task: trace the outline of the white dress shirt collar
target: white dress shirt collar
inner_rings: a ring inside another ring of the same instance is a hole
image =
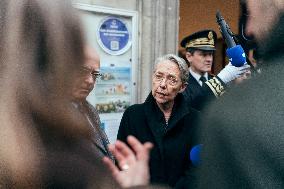
[[[196,80],[200,85],[201,86],[202,86],[202,82],[200,80],[201,75],[195,72],[194,73],[190,67],[189,70],[189,71],[191,74]],[[208,79],[208,73],[207,72],[203,75],[206,79],[207,81]]]

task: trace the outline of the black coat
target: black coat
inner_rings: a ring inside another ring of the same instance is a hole
[[[280,24],[268,39],[273,40],[267,43],[267,47],[262,49],[264,54],[263,61],[262,73],[236,88],[232,90],[214,103],[207,113],[208,117],[204,117],[205,123],[201,125],[201,139],[204,146],[203,162],[199,174],[199,188],[225,188],[232,189],[236,188],[249,189],[284,189],[284,84],[284,55],[283,51],[284,43],[284,16],[281,17]]]
[[[189,73],[188,84],[188,85],[183,93],[183,94],[185,98],[193,109],[201,110],[213,99],[215,99],[214,93],[211,90],[207,85],[200,86],[200,85],[196,79]],[[212,76],[209,75],[208,79],[212,79]]]
[[[191,163],[189,159],[189,152],[192,147],[195,122],[198,116],[198,112],[190,108],[185,101],[182,94],[180,94],[176,97],[175,104],[173,108],[172,114],[169,120],[169,124],[167,128],[165,127],[166,123],[162,112],[158,107],[151,93],[144,103],[130,106],[124,113],[119,128],[117,139],[125,141],[128,135],[132,135],[138,138],[143,143],[147,141],[151,142],[155,145],[151,152],[150,161],[150,165],[151,183],[162,183],[181,188],[182,185],[187,182],[191,182],[190,174],[191,172]]]

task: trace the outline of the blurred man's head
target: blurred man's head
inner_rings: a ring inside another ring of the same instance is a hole
[[[57,154],[54,150],[53,145],[57,143],[59,137],[54,137],[52,144],[44,146],[44,142],[51,133],[58,136],[69,136],[62,139],[73,138],[78,138],[78,136],[87,136],[90,132],[84,117],[70,105],[70,101],[66,97],[66,93],[70,91],[70,84],[73,77],[72,73],[83,60],[83,48],[85,44],[80,19],[71,3],[67,0],[40,1],[38,0],[0,0],[0,71],[1,75],[0,94],[1,111],[0,120],[1,124],[0,145],[0,184],[5,188],[40,188],[46,185],[45,179],[53,178],[46,169],[50,163],[61,162],[59,159],[65,157],[68,152],[72,155],[68,150],[63,153],[61,157],[57,156],[55,162],[47,156],[43,158],[42,154],[50,153]],[[63,172],[60,166],[54,166],[55,172]],[[60,181],[56,176],[55,182]]]
[[[76,76],[72,90],[72,95],[75,101],[84,101],[95,86],[96,80],[100,75],[100,60],[99,56],[96,51],[92,48],[88,46],[85,50],[85,58],[86,58],[84,63],[79,69],[76,75]]]
[[[212,30],[203,30],[192,34],[184,38],[181,42],[181,46],[185,48],[187,52],[185,56],[189,63],[190,63],[190,67],[192,71],[201,75],[202,75],[207,72],[210,72],[211,70],[212,65],[213,61],[213,54],[215,50],[215,42],[217,37],[216,33]]]
[[[248,18],[246,29],[246,34],[254,36],[259,43],[261,43],[267,39],[269,33],[273,27],[276,22],[277,24],[279,12],[283,10],[284,6],[284,1],[282,0],[247,0],[247,5],[249,17]]]

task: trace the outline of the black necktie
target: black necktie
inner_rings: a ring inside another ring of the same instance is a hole
[[[199,80],[202,82],[202,85],[207,81],[205,77],[203,76],[201,76]]]

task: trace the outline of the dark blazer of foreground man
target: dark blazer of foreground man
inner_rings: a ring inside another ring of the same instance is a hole
[[[231,91],[221,99],[213,104],[207,113],[206,121],[201,128],[201,140],[204,146],[202,154],[202,163],[199,176],[199,188],[225,188],[232,189],[237,188],[248,189],[284,189],[284,100],[284,54],[283,50],[284,38],[284,18],[283,13],[278,16],[279,22],[274,26],[274,30],[268,34],[265,41],[261,43],[260,52],[262,55],[262,67],[263,73],[245,83],[235,90]],[[271,13],[271,8],[266,9]]]

